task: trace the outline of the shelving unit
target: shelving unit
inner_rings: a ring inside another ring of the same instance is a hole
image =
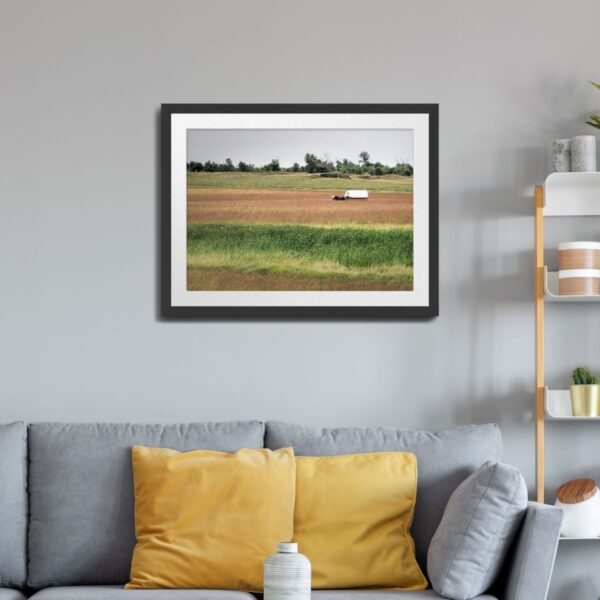
[[[600,172],[587,172],[585,173],[554,173],[548,176],[542,189],[543,195],[543,216],[548,217],[573,216],[600,216]]]
[[[545,396],[544,400],[545,412],[545,419],[555,421],[600,421],[600,417],[581,417],[573,416],[569,390],[550,390],[546,387],[544,391]]]
[[[547,270],[544,259],[544,217],[600,216],[600,171],[591,173],[556,173],[549,176],[543,186],[537,185],[535,191],[535,253],[536,267],[535,271],[536,307],[536,397],[535,423],[536,445],[536,478],[537,500],[544,503],[544,451],[545,421],[567,422],[600,421],[600,417],[574,417],[572,414],[569,390],[551,390],[545,385],[544,368],[544,309],[546,303],[593,303],[600,302],[600,296],[560,296],[558,292],[558,273]],[[600,538],[560,538],[564,541],[593,540]]]
[[[544,266],[544,286],[545,302],[559,302],[582,303],[591,303],[600,302],[600,296],[578,295],[560,295],[558,291],[559,290],[558,277],[558,272],[547,271],[547,267]]]

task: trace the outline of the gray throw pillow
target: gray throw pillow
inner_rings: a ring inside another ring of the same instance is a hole
[[[498,574],[527,507],[528,495],[524,478],[517,469],[506,464],[487,462],[459,485],[450,497],[441,521],[433,537],[428,551],[427,570],[431,585],[438,594],[453,600],[470,600],[488,591]]]

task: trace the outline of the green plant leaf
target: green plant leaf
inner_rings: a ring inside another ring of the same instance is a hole
[[[587,124],[593,127],[600,129],[600,117],[597,115],[593,115],[590,117],[590,121],[586,121],[586,125]],[[593,81],[589,81],[589,83],[595,87],[596,89],[600,90],[600,83],[598,83]]]
[[[591,115],[589,121],[586,121],[586,125],[587,124],[593,127],[600,129],[600,116],[598,115]]]
[[[572,376],[573,376],[573,381],[575,385],[584,385],[587,380],[587,370],[582,367],[578,367],[574,369]]]

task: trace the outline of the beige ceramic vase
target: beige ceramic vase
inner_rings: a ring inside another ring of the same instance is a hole
[[[570,391],[572,407],[572,413],[574,417],[596,417],[600,416],[600,384],[580,384],[570,386]]]

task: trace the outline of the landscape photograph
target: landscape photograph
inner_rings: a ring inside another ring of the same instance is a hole
[[[189,129],[187,133],[187,291],[409,291],[413,289],[413,132],[409,129],[278,129]]]

